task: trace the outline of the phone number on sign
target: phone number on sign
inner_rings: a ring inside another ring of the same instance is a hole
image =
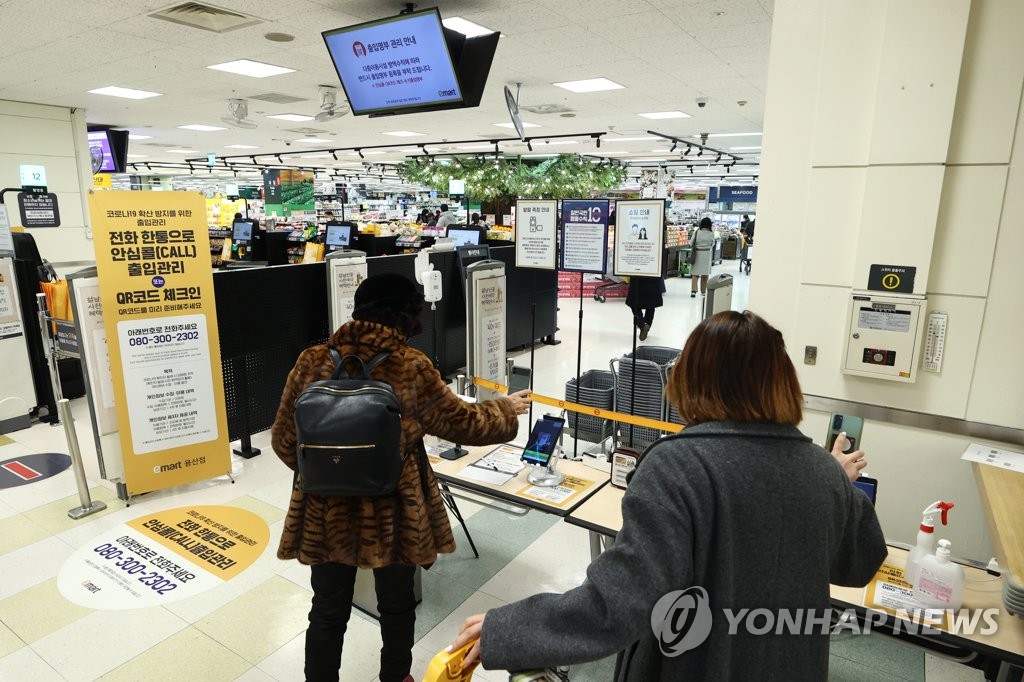
[[[130,346],[145,346],[151,343],[155,345],[158,344],[172,342],[179,342],[193,340],[198,340],[200,336],[198,331],[191,331],[187,332],[182,332],[171,334],[159,334],[151,336],[133,336],[128,339]]]
[[[177,584],[157,572],[148,571],[145,564],[130,556],[125,556],[122,550],[108,543],[104,543],[92,550],[102,557],[115,562],[114,566],[120,569],[129,575],[138,575],[138,581],[160,594],[165,594],[176,589]]]

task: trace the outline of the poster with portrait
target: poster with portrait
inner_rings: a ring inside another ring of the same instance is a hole
[[[664,234],[664,200],[622,200],[617,202],[616,209],[614,260],[614,274],[618,276],[637,276],[660,277],[662,273]]]

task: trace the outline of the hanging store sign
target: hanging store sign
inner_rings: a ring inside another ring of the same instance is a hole
[[[617,202],[616,209],[615,245],[614,254],[614,274],[618,276],[636,276],[661,277],[662,273],[664,220],[664,200],[622,200]]]
[[[516,204],[516,267],[555,270],[557,261],[556,237],[557,233],[556,217],[557,213],[557,200],[518,200]]]
[[[18,200],[23,227],[59,227],[60,219],[57,196],[51,193],[45,193],[45,188],[43,193],[19,193]]]
[[[19,168],[20,183],[22,187],[41,187],[45,188],[47,186],[46,171],[45,167],[40,165],[33,165],[21,164]]]
[[[127,489],[129,494],[151,491],[221,475],[230,471],[227,424],[204,200],[196,193],[139,191],[110,191],[91,194],[90,203],[100,292]]]
[[[605,200],[563,200],[562,205],[562,229],[560,270],[570,272],[593,273],[604,274],[607,268],[609,202]]]

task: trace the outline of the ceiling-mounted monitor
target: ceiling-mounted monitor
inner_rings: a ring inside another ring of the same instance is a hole
[[[125,172],[129,132],[117,130],[93,130],[87,132],[87,137],[90,155],[90,160],[93,173],[102,173]]]
[[[479,106],[499,36],[497,32],[471,38],[442,26],[440,15],[436,7],[384,19],[322,32],[323,37],[354,115],[381,116]]]

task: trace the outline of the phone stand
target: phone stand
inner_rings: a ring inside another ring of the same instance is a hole
[[[552,457],[547,466],[537,466],[532,469],[528,475],[528,482],[539,487],[556,487],[564,481],[564,475],[554,469],[552,463],[555,457]]]
[[[439,454],[442,459],[451,460],[456,460],[468,454],[468,450],[461,448],[459,444],[454,444],[452,448],[447,449]]]

